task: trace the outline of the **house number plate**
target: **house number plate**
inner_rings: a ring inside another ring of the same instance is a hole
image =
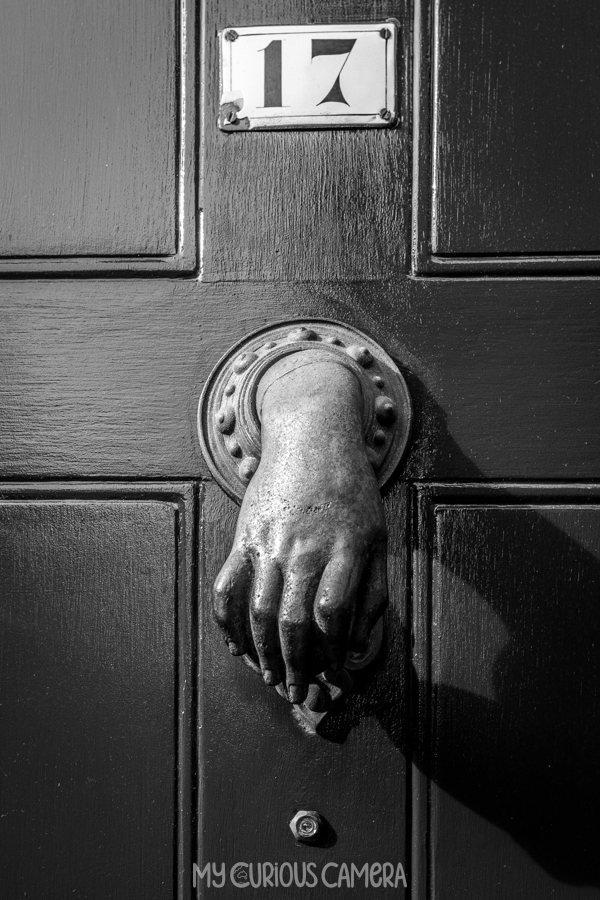
[[[398,36],[398,23],[392,20],[376,24],[257,27],[229,27],[220,31],[221,71],[221,95],[219,125],[225,131],[268,129],[360,127],[382,127],[394,125],[397,115],[396,84],[396,51]]]

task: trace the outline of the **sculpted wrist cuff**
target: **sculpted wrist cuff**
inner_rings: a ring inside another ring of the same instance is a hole
[[[377,343],[354,328],[336,323],[316,320],[304,323],[286,323],[257,332],[233,347],[212,372],[205,386],[200,402],[198,416],[199,435],[205,457],[218,483],[235,499],[240,501],[259,463],[261,454],[261,432],[260,413],[265,392],[273,381],[300,367],[317,365],[321,361],[334,362],[352,371],[360,383],[363,402],[363,435],[367,455],[374,469],[381,488],[389,478],[401,460],[408,442],[411,419],[411,404],[406,384],[394,362]]]
[[[303,368],[313,368],[323,363],[327,363],[342,367],[352,372],[356,377],[363,393],[361,371],[356,370],[356,365],[352,365],[351,361],[344,358],[338,353],[328,353],[329,345],[324,345],[320,343],[310,348],[303,348],[301,352],[293,352],[273,362],[260,379],[256,393],[256,407],[259,418],[262,422],[263,402],[266,392],[272,385],[281,380],[287,375]],[[365,408],[363,415],[367,415],[367,409]]]

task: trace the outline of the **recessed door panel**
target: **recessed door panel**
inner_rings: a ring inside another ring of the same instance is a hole
[[[419,185],[415,265],[420,272],[599,271],[600,188],[597,175],[599,152],[596,124],[600,110],[600,67],[596,50],[600,36],[600,18],[595,4],[565,0],[462,2],[458,0],[430,0],[422,10],[417,72],[420,81],[419,148],[414,157]]]
[[[561,0],[523,3],[466,3],[442,0],[436,5],[433,185],[432,222],[432,250],[439,254],[582,254],[599,252],[600,212],[599,149],[596,126],[600,110],[600,65],[597,48],[600,37],[600,17],[594,4]]]
[[[148,487],[56,486],[4,486],[0,501],[0,661],[3,729],[0,747],[3,777],[0,824],[2,843],[2,885],[7,896],[170,898],[183,895],[184,881],[177,872],[189,864],[189,767],[190,750],[189,705],[179,683],[190,678],[188,597],[190,521],[186,524],[186,504],[191,513],[191,492]]]
[[[5,9],[0,40],[0,73],[3,86],[0,191],[0,272],[93,271],[188,269],[195,265],[193,158],[194,77],[193,12],[186,0],[123,3],[64,0],[52,4],[36,0],[26,4],[11,4]]]
[[[445,487],[420,489],[420,537],[416,583],[417,667],[419,708],[428,736],[418,750],[419,781],[428,781],[429,799],[417,802],[428,843],[418,897],[449,898],[518,898],[552,896],[566,900],[597,896],[600,874],[596,849],[596,815],[600,792],[597,758],[600,747],[600,717],[597,712],[600,665],[600,493],[597,488],[559,488]]]

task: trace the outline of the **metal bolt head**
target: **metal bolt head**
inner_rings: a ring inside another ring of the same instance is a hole
[[[234,125],[238,122],[237,113],[234,111],[230,111],[225,113],[223,117],[225,124]]]
[[[300,819],[297,825],[300,836],[307,838],[313,838],[316,834],[318,830],[318,824],[313,817],[306,816]]]
[[[324,827],[323,819],[317,811],[299,810],[290,822],[290,828],[296,840],[301,843],[312,844],[316,843],[323,831]]]
[[[224,33],[225,40],[232,42],[238,39],[239,36],[237,32],[233,29],[229,29]]]
[[[386,121],[391,121],[392,117],[392,115],[391,111],[385,108],[384,108],[382,109],[381,109],[379,114],[381,118],[385,120]]]
[[[385,40],[387,40],[391,37],[391,33],[389,29],[387,28],[382,28],[379,33],[381,37]]]

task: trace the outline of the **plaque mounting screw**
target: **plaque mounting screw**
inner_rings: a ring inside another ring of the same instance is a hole
[[[391,37],[391,33],[390,30],[386,28],[382,28],[379,33],[382,39],[387,40]]]
[[[388,109],[384,108],[382,109],[381,109],[379,114],[381,118],[385,120],[386,121],[391,121],[392,117],[392,113]]]
[[[226,31],[224,36],[226,40],[232,42],[238,39],[238,34],[234,29],[230,29]]]

